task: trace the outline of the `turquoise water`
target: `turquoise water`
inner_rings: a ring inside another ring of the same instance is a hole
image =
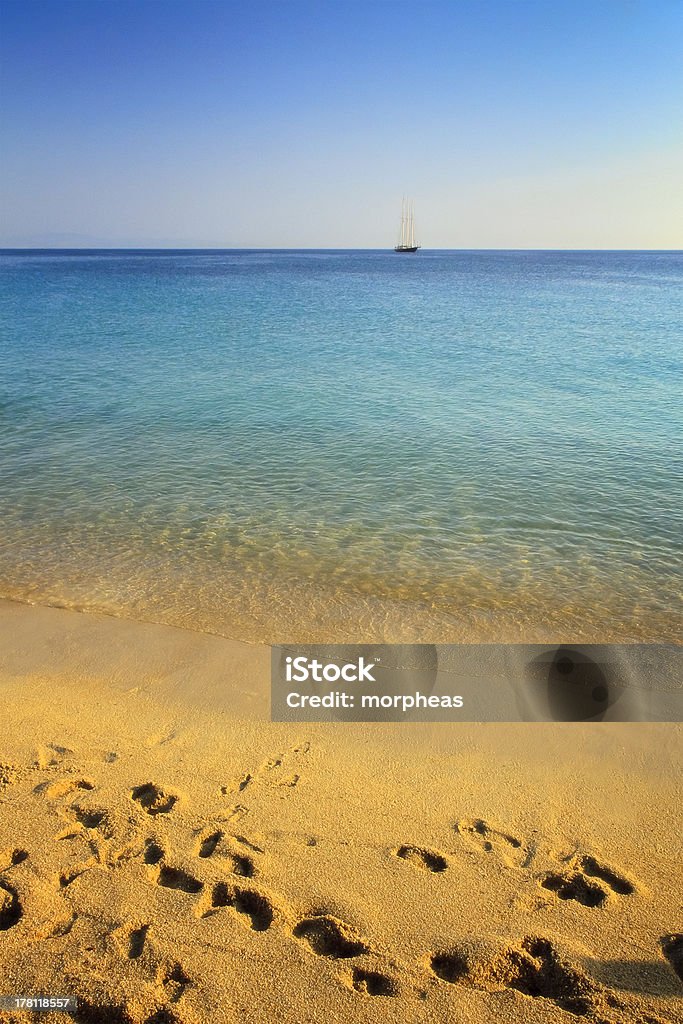
[[[681,311],[682,253],[421,252],[414,257],[381,252],[156,251],[6,251],[0,255],[3,324],[0,357],[0,595],[177,623],[253,640],[390,639],[664,639],[677,635],[681,609]]]

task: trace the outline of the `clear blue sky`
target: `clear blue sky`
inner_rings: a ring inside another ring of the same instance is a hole
[[[2,216],[0,244],[385,247],[394,243],[402,193],[415,196],[419,239],[428,247],[679,248],[683,238],[679,182],[683,179],[681,134],[683,5],[679,0],[424,0],[420,2],[214,2],[210,0],[3,0],[0,17],[2,65]]]

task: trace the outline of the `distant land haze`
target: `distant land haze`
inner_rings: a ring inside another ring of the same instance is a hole
[[[416,200],[416,234],[423,249],[677,250],[683,248],[683,160],[672,154],[645,163],[639,172],[626,175],[622,168],[595,178],[549,177],[532,185],[522,180],[457,185],[442,194],[432,191]],[[52,230],[11,231],[13,216],[7,213],[0,228],[0,248],[252,248],[391,249],[396,243],[401,192],[390,197],[374,183],[361,195],[344,194],[334,203],[325,196],[286,198],[276,203],[248,191],[234,209],[220,191],[199,210],[197,197],[189,195],[180,210],[171,203],[152,221],[143,192],[132,193],[126,219],[132,224],[128,229],[108,210],[93,211],[89,220],[57,203],[44,219],[55,226]],[[69,216],[70,227],[58,227]]]
[[[625,177],[623,169],[603,174],[600,180],[549,177],[538,183],[485,181],[470,188],[456,184],[447,194],[430,193],[416,199],[416,234],[423,249],[677,250],[683,248],[683,160],[670,153],[656,167],[644,165],[639,173]],[[126,231],[108,211],[94,211],[89,222],[75,214],[70,223],[81,223],[80,229],[57,227],[69,211],[56,204],[45,219],[55,225],[54,230],[10,231],[12,216],[6,215],[0,228],[0,248],[252,248],[391,249],[396,243],[401,192],[390,198],[374,184],[362,196],[343,195],[335,204],[326,197],[300,198],[273,204],[272,195],[265,201],[250,191],[233,211],[223,194],[215,194],[215,208],[198,211],[196,197],[188,196],[184,210],[166,208],[154,223],[141,207],[146,205],[143,196],[131,194],[127,220],[139,222]]]

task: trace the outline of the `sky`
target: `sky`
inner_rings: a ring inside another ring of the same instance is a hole
[[[403,194],[414,198],[418,239],[425,248],[683,248],[683,2],[679,0],[356,0],[221,0],[2,0],[0,7],[0,246],[243,247],[386,248],[395,244]]]

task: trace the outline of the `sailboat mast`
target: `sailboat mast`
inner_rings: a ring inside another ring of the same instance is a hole
[[[405,193],[402,198],[400,234],[399,241],[395,249],[396,252],[415,252],[418,247],[415,240],[414,200],[405,196]]]

